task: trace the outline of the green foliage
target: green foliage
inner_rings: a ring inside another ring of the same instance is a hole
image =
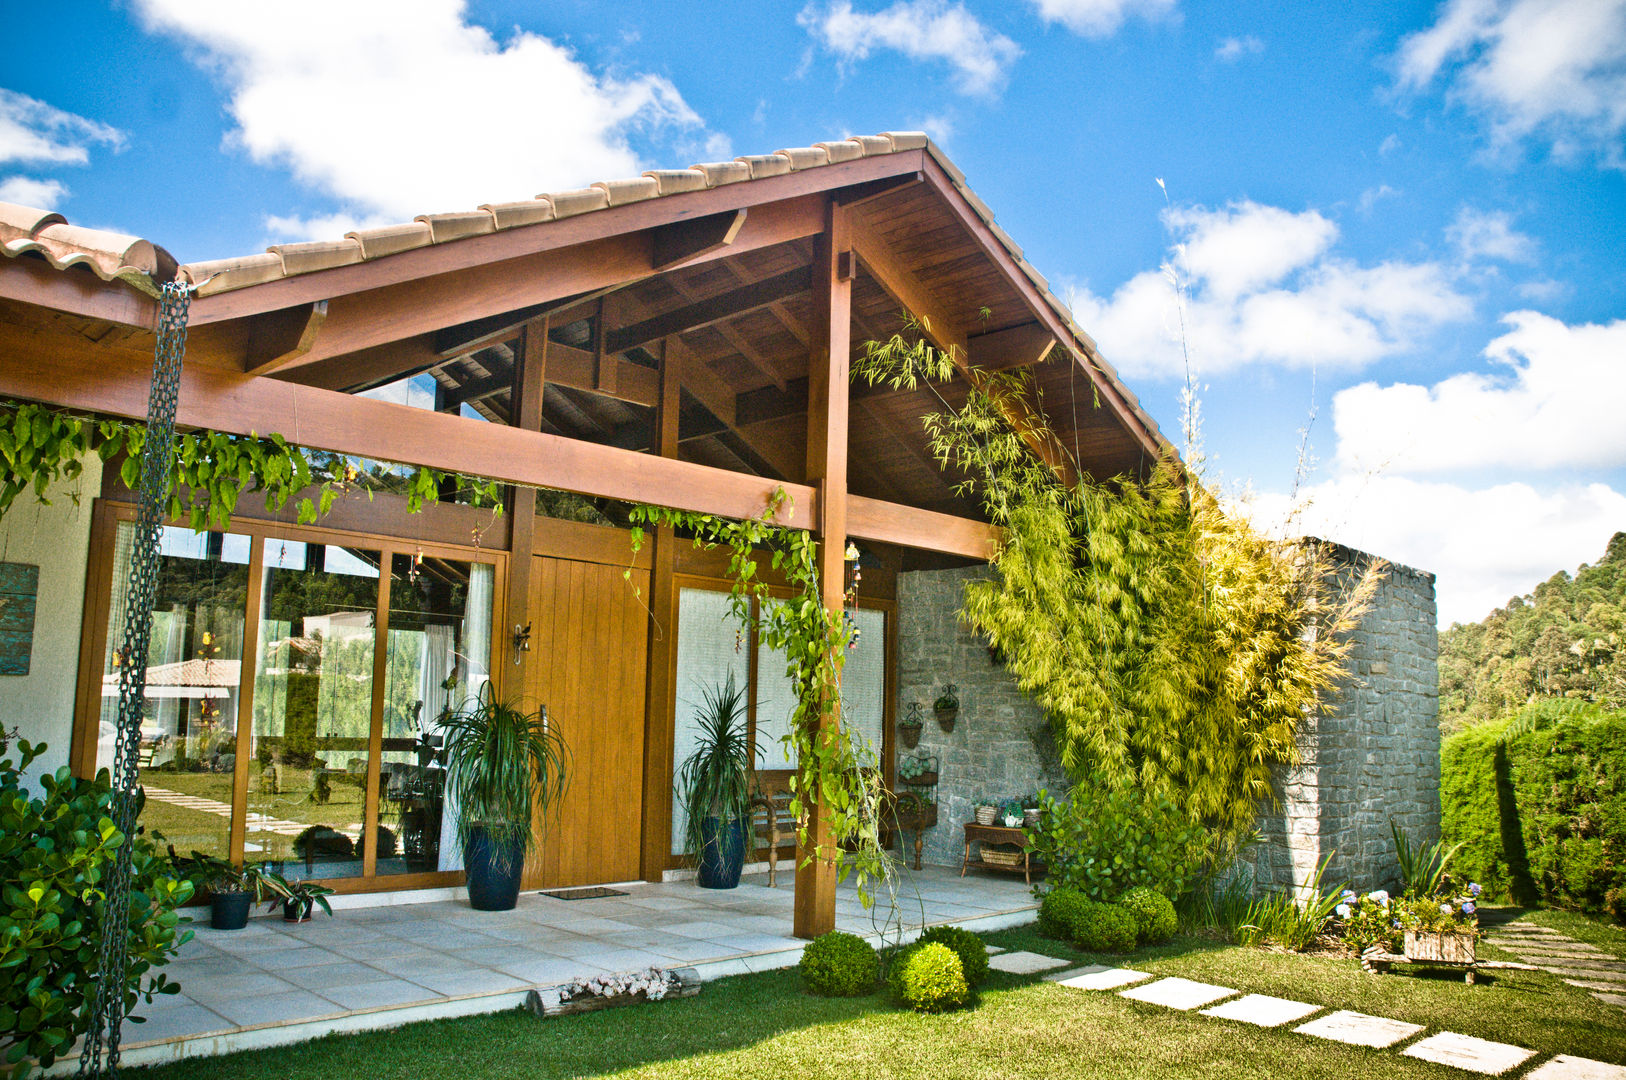
[[[1317,548],[1271,543],[1225,512],[1218,496],[1174,459],[1157,463],[1150,476],[1064,484],[1028,447],[1061,444],[1034,407],[1038,395],[1029,372],[965,372],[966,398],[922,418],[941,464],[965,478],[958,490],[979,495],[989,519],[1005,529],[994,558],[995,580],[968,583],[960,614],[1000,652],[1018,685],[1049,716],[1063,763],[1073,778],[1095,777],[1175,801],[1185,819],[1238,835],[1251,829],[1259,802],[1270,797],[1271,767],[1295,760],[1295,728],[1343,674],[1347,630],[1369,602],[1382,568],[1375,563],[1353,583],[1329,581]],[[897,334],[885,342],[868,342],[854,376],[903,388],[934,387],[957,373],[955,358]]]
[[[1463,844],[1453,864],[1457,875],[1480,883],[1491,897],[1608,914],[1626,921],[1626,710],[1611,713],[1589,705],[1556,709],[1549,703],[1527,707],[1509,721],[1472,727],[1446,740],[1442,748],[1442,832],[1447,842]]]
[[[190,857],[176,860],[175,868],[189,880],[195,888],[216,895],[245,892],[251,894],[255,903],[270,901],[274,903],[291,895],[292,886],[282,875],[252,862],[239,866],[225,859],[199,851],[193,851]]]
[[[65,768],[39,779],[40,795],[26,785],[23,773],[46,747],[18,742],[18,757],[0,756],[0,975],[0,1071],[18,1077],[27,1071],[26,1058],[47,1066],[70,1049],[87,1027],[90,1001],[95,997],[99,936],[109,900],[102,888],[124,839],[113,823],[114,797],[105,769],[95,780],[78,780]],[[175,994],[180,987],[158,971],[192,935],[179,929],[178,908],[192,897],[193,887],[149,841],[139,836],[133,841],[131,889],[112,901],[128,905],[128,965],[123,999],[131,1013],[160,994]]]
[[[874,748],[856,743],[842,732],[835,715],[852,627],[842,612],[833,612],[825,605],[818,565],[818,543],[810,532],[777,524],[779,512],[790,507],[787,494],[779,487],[760,517],[739,520],[648,505],[634,506],[629,514],[631,544],[635,554],[642,547],[646,526],[669,527],[689,534],[698,549],[725,548],[730,551],[731,614],[741,627],[754,630],[761,647],[780,651],[787,657],[786,674],[796,701],[785,743],[788,757],[797,762],[797,774],[791,778],[790,810],[798,824],[798,838],[809,860],[827,861],[835,867],[839,881],[852,876],[860,900],[867,908],[872,902],[868,883],[886,878],[890,865],[880,842],[882,778],[874,763]],[[781,573],[792,591],[788,598],[777,596],[759,572],[760,552],[769,552],[772,569]],[[813,802],[823,805],[829,841],[816,837],[807,826]],[[855,600],[856,582],[845,591],[845,604]]]
[[[1394,821],[1390,822],[1400,875],[1402,892],[1409,895],[1432,896],[1438,892],[1448,865],[1464,844],[1460,841],[1449,848],[1443,840],[1427,845],[1415,845]]]
[[[707,817],[716,817],[723,823],[748,818],[753,794],[749,778],[758,751],[748,735],[744,690],[736,685],[732,671],[722,685],[702,688],[695,750],[679,767],[675,784],[686,812],[686,850],[699,859],[706,842],[703,824]],[[712,838],[712,843],[721,845],[724,830],[719,828]]]
[[[1395,918],[1402,930],[1434,932],[1449,931],[1477,933],[1477,914],[1478,886],[1462,888],[1448,878],[1444,882],[1443,894],[1409,896],[1396,899],[1391,906]]]
[[[1042,896],[1037,921],[1039,932],[1045,936],[1059,940],[1071,940],[1073,925],[1091,902],[1083,893],[1074,888],[1063,886],[1054,888]]]
[[[921,944],[938,943],[950,948],[959,959],[966,982],[973,988],[981,984],[988,976],[989,964],[986,945],[978,935],[959,927],[946,925],[929,928],[916,940]]]
[[[328,512],[336,498],[347,490],[402,489],[409,512],[418,512],[426,502],[437,502],[448,475],[432,469],[416,468],[401,478],[378,466],[365,471],[349,458],[290,445],[283,436],[241,437],[206,430],[175,433],[167,513],[173,519],[185,518],[193,530],[226,529],[242,492],[257,489],[264,493],[267,508],[275,513],[295,498],[299,523],[311,523]],[[92,451],[105,462],[125,454],[120,478],[132,488],[139,484],[145,429],[141,424],[114,420],[93,421],[61,410],[27,403],[0,404],[0,517],[21,493],[32,490],[37,501],[48,504],[45,494],[50,485],[80,477],[83,459]],[[462,478],[472,503],[501,509],[499,486],[493,481]]]
[[[813,940],[804,948],[798,969],[808,989],[813,993],[824,996],[855,996],[870,993],[875,989],[878,977],[878,959],[875,949],[867,942],[855,935],[837,931],[831,931]]]
[[[1393,907],[1393,902],[1387,893],[1379,890],[1357,899],[1346,893],[1345,904],[1349,914],[1342,915],[1344,940],[1359,953],[1374,945],[1382,945],[1386,951],[1397,952],[1402,948],[1403,928]]]
[[[1237,939],[1243,945],[1273,944],[1296,951],[1304,950],[1320,936],[1344,899],[1345,891],[1342,886],[1323,887],[1322,881],[1333,854],[1329,854],[1321,863],[1312,879],[1305,885],[1302,895],[1291,889],[1269,893],[1250,904],[1245,920],[1239,928]]]
[[[512,845],[517,845],[521,858],[532,849],[535,837],[534,819],[562,795],[566,782],[568,751],[557,725],[549,725],[545,711],[527,712],[517,706],[497,700],[491,683],[486,683],[473,703],[441,721],[446,759],[448,802],[458,806],[457,832],[460,845],[467,845],[477,826],[491,840],[493,865],[500,873]]]
[[[1133,951],[1139,939],[1139,925],[1134,913],[1120,904],[1086,901],[1074,917],[1071,929],[1073,942],[1081,949],[1092,952],[1124,953]]]
[[[1600,562],[1581,566],[1573,576],[1561,571],[1527,595],[1515,598],[1477,624],[1456,624],[1439,638],[1440,724],[1445,733],[1506,716],[1530,702],[1548,698],[1595,703],[1607,709],[1626,709],[1626,532],[1616,532]]]
[[[1207,839],[1204,831],[1188,823],[1174,800],[1159,794],[1145,794],[1099,782],[1084,781],[1075,786],[1068,802],[1060,803],[1044,791],[1039,792],[1040,825],[1026,830],[1036,855],[1047,865],[1050,886],[1071,888],[1091,899],[1110,900],[1139,885],[1166,895],[1183,894],[1203,860]]]
[[[1143,944],[1160,944],[1169,940],[1178,928],[1178,920],[1173,902],[1164,894],[1145,886],[1138,886],[1126,892],[1117,902],[1134,917],[1137,925],[1138,941]]]
[[[953,1010],[966,1004],[970,997],[970,988],[959,958],[952,949],[938,942],[912,946],[902,954],[897,963],[897,974],[894,984],[902,1001],[917,1011],[935,1013]]]

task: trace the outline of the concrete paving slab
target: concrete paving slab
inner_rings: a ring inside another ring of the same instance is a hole
[[[990,968],[1013,974],[1024,975],[1048,971],[1067,966],[1071,961],[1026,951],[1004,953],[990,958]]]
[[[1626,994],[1602,992],[1603,991],[1593,991],[1592,996],[1604,1004],[1612,1005],[1626,1010]]]
[[[1119,992],[1120,996],[1170,1008],[1190,1011],[1237,994],[1236,990],[1171,976],[1137,988]]]
[[[1499,1075],[1517,1067],[1533,1056],[1535,1052],[1521,1047],[1477,1038],[1447,1031],[1434,1034],[1411,1045],[1403,1051],[1404,1055],[1469,1071],[1490,1075]]]
[[[1425,1026],[1345,1010],[1341,1010],[1309,1022],[1294,1029],[1298,1033],[1359,1046],[1385,1048],[1422,1032]]]
[[[1525,1080],[1626,1080],[1626,1067],[1572,1055],[1559,1055],[1526,1075]]]
[[[998,955],[1007,951],[1003,947],[997,946],[987,946],[986,950],[989,956]]]
[[[1626,972],[1617,972],[1602,970],[1595,970],[1559,964],[1539,964],[1538,967],[1542,970],[1565,977],[1605,982],[1618,983],[1623,991],[1626,991]]]
[[[1321,1010],[1324,1006],[1259,994],[1248,994],[1240,998],[1201,1010],[1203,1015],[1239,1021],[1262,1027],[1275,1027],[1302,1019]]]
[[[1154,977],[1150,974],[1130,969],[1108,967],[1101,965],[1092,965],[1079,971],[1046,977],[1055,978],[1059,985],[1074,989],[1100,991],[1114,990],[1144,982]]]

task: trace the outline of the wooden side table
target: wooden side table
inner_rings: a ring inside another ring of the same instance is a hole
[[[961,877],[970,869],[990,870],[1010,872],[1021,871],[1027,883],[1031,885],[1031,845],[1022,828],[1013,828],[995,825],[982,825],[969,821],[965,826],[965,850]],[[1022,848],[1022,860],[1019,866],[989,863],[981,859],[971,860],[972,843],[1016,845]]]

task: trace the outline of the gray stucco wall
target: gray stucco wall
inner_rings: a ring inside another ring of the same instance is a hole
[[[1306,724],[1300,737],[1301,764],[1277,774],[1279,805],[1262,810],[1259,826],[1266,842],[1254,851],[1254,874],[1266,886],[1303,885],[1322,858],[1336,851],[1327,876],[1369,889],[1392,883],[1396,871],[1389,822],[1392,817],[1417,841],[1431,841],[1439,836],[1436,616],[1433,575],[1392,565],[1352,637],[1353,678],[1335,694],[1328,712]],[[1040,711],[1017,690],[1009,675],[991,659],[985,642],[956,619],[965,582],[990,575],[987,567],[903,573],[898,582],[899,656],[897,717],[904,717],[912,700],[923,704],[927,718],[917,750],[898,749],[899,758],[924,753],[940,758],[939,826],[927,832],[922,858],[929,862],[957,866],[963,852],[963,826],[979,802],[998,801],[1042,786],[1059,793],[1068,788]],[[958,685],[961,708],[953,733],[944,733],[931,715],[931,704],[948,681]],[[1327,571],[1347,581],[1373,557],[1333,546]]]
[[[67,763],[71,738],[93,499],[101,487],[101,462],[93,454],[85,460],[82,477],[68,485],[48,489],[49,506],[38,505],[30,491],[18,497],[0,523],[0,561],[38,565],[39,578],[29,675],[0,677],[0,728],[19,731],[22,738],[48,744],[48,753],[35,763],[34,773],[53,771]],[[78,491],[81,505],[75,506],[70,494]]]

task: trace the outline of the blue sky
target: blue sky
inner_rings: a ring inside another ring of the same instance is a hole
[[[1259,521],[1335,538],[1438,573],[1442,620],[1475,619],[1559,569],[1597,558],[1626,512],[1626,98],[1626,0],[1475,0],[1375,5],[1196,4],[1190,0],[1101,0],[620,3],[130,0],[126,3],[42,5],[7,12],[14,48],[0,82],[0,198],[59,209],[73,222],[141,234],[188,261],[252,252],[279,240],[341,235],[349,227],[535,194],[612,176],[882,130],[925,129],[945,148],[1170,435],[1178,438],[1185,365],[1174,330],[1181,310],[1164,265],[1179,279],[1211,470],[1228,485],[1251,485]],[[1296,446],[1310,411],[1314,471],[1293,498]]]

